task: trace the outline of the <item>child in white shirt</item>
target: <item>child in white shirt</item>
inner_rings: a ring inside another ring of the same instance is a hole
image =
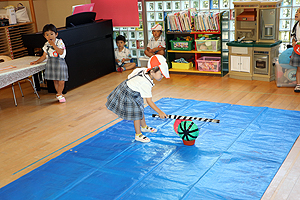
[[[52,24],[48,24],[43,27],[43,35],[46,39],[47,41],[44,46],[43,49],[44,52],[42,56],[36,61],[31,62],[30,64],[36,64],[41,62],[48,58],[47,60],[45,72],[45,79],[49,80],[53,80],[55,88],[57,92],[56,96],[57,100],[61,103],[63,103],[66,101],[65,98],[62,93],[65,85],[65,81],[68,81],[68,68],[64,58],[65,58],[66,54],[66,48],[62,40],[61,39],[57,39],[58,33],[56,27]]]
[[[300,33],[300,28],[299,24],[300,18],[300,8],[298,8],[297,12],[296,10],[295,19],[296,23],[293,28],[293,32],[291,36],[293,37],[292,41],[292,45],[294,49],[294,50],[292,53],[289,65],[296,67],[297,67],[296,76],[296,80],[297,84],[293,92],[300,93],[300,57],[299,53]],[[295,50],[298,50],[298,53],[295,52]]]
[[[145,50],[144,54],[149,57],[150,57],[157,54],[160,55],[165,55],[165,51],[166,45],[165,41],[161,34],[162,34],[162,26],[159,24],[157,24],[151,28],[153,36],[149,41],[147,46],[147,50]]]
[[[120,72],[130,69],[134,68],[137,65],[134,63],[130,63],[131,57],[131,55],[130,50],[124,47],[126,41],[124,36],[122,35],[118,35],[116,39],[116,43],[118,48],[115,49],[115,56],[116,70]]]
[[[134,120],[135,136],[135,140],[142,142],[150,142],[150,139],[142,134],[141,132],[158,132],[155,128],[148,127],[145,121],[144,110],[144,102],[143,98],[145,98],[148,104],[153,110],[157,112],[162,119],[168,117],[165,113],[158,108],[152,100],[152,87],[154,86],[153,79],[160,81],[163,77],[170,78],[169,75],[168,66],[164,57],[160,55],[155,55],[149,59],[148,64],[148,68],[138,68],[133,71],[128,77],[128,79],[124,81],[115,88],[107,98],[106,106],[110,110],[116,114],[121,118],[127,120]]]

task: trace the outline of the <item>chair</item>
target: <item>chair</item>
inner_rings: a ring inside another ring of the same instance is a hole
[[[3,62],[9,61],[13,59],[9,58],[11,57],[0,55],[0,63]],[[35,94],[36,94],[39,99],[40,99],[40,98],[36,90],[34,84],[33,86],[34,82],[32,84],[32,81],[28,78],[24,79],[27,80],[30,82]],[[12,83],[12,89],[15,105],[16,107],[17,105],[17,104],[14,88],[14,83]],[[21,86],[19,80],[18,83],[21,93],[22,97],[24,97],[24,94],[23,94]]]

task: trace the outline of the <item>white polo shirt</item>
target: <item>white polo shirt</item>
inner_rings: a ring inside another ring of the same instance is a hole
[[[43,51],[47,53],[47,50],[49,46],[49,50],[48,50],[50,57],[58,57],[58,54],[54,49],[49,43],[48,40],[43,47],[43,49],[42,47]],[[57,37],[55,43],[58,48],[63,49],[64,49],[64,51],[62,55],[59,55],[60,58],[65,58],[66,54],[66,49],[65,45],[62,40],[63,39],[57,39]],[[47,56],[48,58],[48,53]]]
[[[131,54],[130,50],[124,47],[122,51],[120,53],[117,47],[115,50],[115,59],[119,59],[117,60],[122,61],[123,57],[125,59],[131,59],[132,57],[131,58]],[[130,63],[130,60],[126,61],[123,63]]]
[[[142,72],[142,76],[137,76],[127,81],[127,86],[134,91],[138,92],[140,93],[142,98],[151,98],[152,96],[152,88],[154,85],[153,80],[148,76],[150,75],[145,74],[147,69],[148,68],[136,68],[130,75],[129,73],[128,79],[139,73],[141,70]]]
[[[147,47],[149,47],[151,49],[158,47],[161,47],[166,48],[166,44],[164,38],[161,36],[160,36],[157,41],[156,41],[154,37],[151,38],[148,43]]]

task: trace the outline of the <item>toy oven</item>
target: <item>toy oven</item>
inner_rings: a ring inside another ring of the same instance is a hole
[[[268,75],[269,67],[269,52],[259,51],[254,51],[254,63],[253,61],[254,69],[254,74],[259,74]]]

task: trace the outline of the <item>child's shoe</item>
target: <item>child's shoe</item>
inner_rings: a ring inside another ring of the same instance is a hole
[[[123,70],[123,67],[118,67],[117,71],[120,72],[124,71]]]
[[[294,92],[299,93],[300,91],[300,84],[297,84],[294,90]]]
[[[157,129],[150,127],[146,125],[146,127],[141,127],[141,131],[144,132],[149,132],[153,133],[157,132]]]
[[[135,135],[135,140],[138,141],[145,143],[147,143],[151,141],[148,137],[145,136],[141,133],[137,135]]]
[[[64,97],[61,95],[57,97],[59,102],[62,103],[66,102],[65,97]]]

